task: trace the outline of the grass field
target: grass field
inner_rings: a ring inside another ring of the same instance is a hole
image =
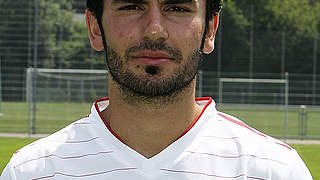
[[[85,116],[90,112],[91,104],[87,104],[47,103],[37,103],[36,124],[36,133],[41,133],[50,134]],[[254,106],[242,108],[218,107],[220,111],[228,113],[237,117],[258,130],[269,135],[277,137],[284,137],[284,119],[285,114],[283,110],[281,109],[267,107],[263,108],[257,108]],[[28,133],[28,127],[29,107],[27,103],[6,102],[2,103],[3,115],[0,119],[0,132],[17,133]],[[320,140],[320,108],[310,111],[308,110],[306,134],[307,137],[316,137]],[[297,138],[301,137],[299,133],[299,109],[292,108],[288,111],[287,134],[288,136]]]
[[[28,144],[36,140],[37,139],[29,138],[6,138],[0,137],[0,172],[2,172],[12,155],[15,151]]]
[[[218,108],[220,111],[225,112],[234,116],[240,119],[249,125],[262,132],[269,135],[276,137],[283,137],[285,133],[284,126],[285,113],[283,109],[279,109],[271,107],[256,107],[247,107],[243,108],[239,107],[234,108],[226,107]],[[287,136],[295,138],[320,138],[320,109],[313,109],[307,110],[307,121],[305,125],[305,133],[301,132],[301,123],[299,120],[299,108],[289,108],[287,116]]]
[[[72,122],[77,120],[89,114],[90,112],[91,104],[71,104],[63,103],[59,104],[55,103],[38,103],[36,109],[37,107],[36,120],[36,133],[42,133],[46,134],[46,133],[50,134],[64,127]],[[15,133],[28,133],[28,122],[29,112],[28,114],[29,107],[27,103],[7,102],[2,103],[3,115],[0,119],[0,132]]]
[[[292,145],[298,152],[309,168],[314,179],[320,179],[320,145]],[[3,170],[8,162],[12,154],[17,150],[25,145],[30,143],[36,140],[37,139],[25,138],[0,138],[0,175]]]

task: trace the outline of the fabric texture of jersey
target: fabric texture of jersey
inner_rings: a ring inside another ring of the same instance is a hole
[[[203,107],[201,115],[189,129],[177,140],[161,152],[150,159],[146,158],[123,143],[106,125],[101,115],[101,111],[109,105],[108,97],[95,102],[89,116],[73,123],[58,132],[24,147],[15,153],[2,173],[1,180],[69,180],[73,179],[100,180],[216,180],[312,180],[312,178],[308,169],[295,150],[289,146],[248,126],[241,121],[231,116],[216,110],[215,105],[211,98],[196,98],[197,103]]]

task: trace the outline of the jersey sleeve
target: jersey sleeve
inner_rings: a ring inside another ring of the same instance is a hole
[[[12,161],[10,161],[5,168],[2,173],[0,177],[0,180],[17,180],[17,179],[13,170],[13,168],[11,162]]]
[[[302,180],[300,179],[307,180],[313,180],[313,179],[309,170],[304,162],[299,155],[296,150],[293,150],[292,154],[294,155],[290,158],[291,160],[291,161],[289,165],[289,168],[287,176],[285,179],[296,180]]]

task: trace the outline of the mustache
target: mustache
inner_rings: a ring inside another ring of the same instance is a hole
[[[181,62],[183,58],[182,55],[181,51],[177,48],[171,47],[166,43],[162,42],[158,43],[159,42],[145,41],[139,44],[140,45],[133,46],[126,50],[125,54],[125,58],[127,59],[134,53],[145,50],[156,51],[162,51],[168,53],[171,57],[175,59],[176,61]]]

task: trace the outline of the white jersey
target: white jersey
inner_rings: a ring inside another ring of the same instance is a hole
[[[21,149],[14,154],[1,176],[0,180],[72,180],[76,179],[85,180],[197,180],[311,180],[312,178],[308,169],[295,150],[289,146],[275,139],[261,133],[248,126],[241,121],[229,115],[217,111],[211,98],[197,98],[197,103],[203,107],[202,113],[181,137],[161,152],[150,159],[146,158],[123,143],[106,124],[100,112],[108,106],[109,102],[107,98],[96,101],[93,106],[90,115],[45,138],[39,140]]]

